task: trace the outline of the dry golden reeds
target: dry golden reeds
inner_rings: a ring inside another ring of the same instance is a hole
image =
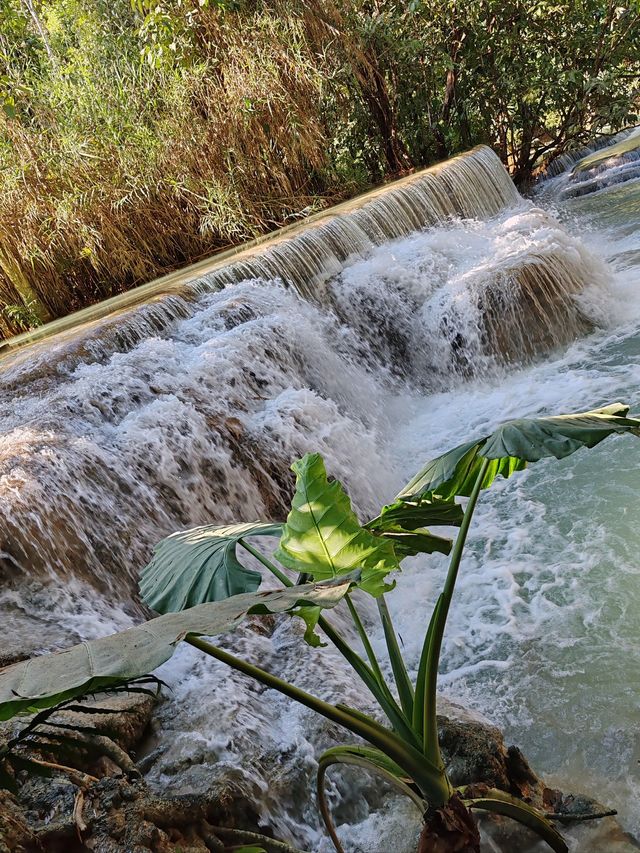
[[[164,87],[173,89],[152,118],[150,153],[123,140],[119,144],[79,146],[75,152],[57,150],[57,116],[51,115],[45,132],[2,115],[0,133],[11,144],[14,172],[4,182],[0,199],[0,307],[36,302],[41,319],[56,318],[276,227],[301,210],[337,200],[353,191],[353,187],[341,185],[326,171],[327,140],[321,112],[322,76],[306,37],[304,20],[294,14],[282,15],[264,8],[243,14],[242,24],[214,12],[203,12],[199,24],[202,61],[182,70]],[[1,337],[19,331],[4,310],[0,324]]]

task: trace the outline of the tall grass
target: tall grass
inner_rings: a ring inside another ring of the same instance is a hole
[[[281,16],[268,9],[244,14],[241,26],[222,15],[210,14],[203,19],[200,33],[204,47],[195,63],[155,69],[140,61],[118,33],[113,44],[92,35],[96,20],[84,24],[86,32],[67,63],[48,70],[48,90],[33,93],[37,116],[28,123],[2,114],[0,129],[3,141],[0,186],[0,298],[5,306],[38,304],[41,318],[60,316],[91,302],[107,297],[218,250],[276,227],[299,211],[328,203],[354,190],[327,166],[328,142],[321,114],[322,80],[305,40],[303,23],[294,16]],[[18,331],[19,318],[6,307],[1,316],[5,334]]]
[[[623,0],[601,24],[590,8],[606,0],[581,0],[584,38],[572,57],[569,39],[555,38],[554,31],[573,24],[574,8],[535,21],[528,35],[525,0],[474,0],[464,7],[423,0],[163,0],[65,0],[0,0],[0,145],[0,338],[115,294],[353,194],[385,177],[481,142],[493,143],[506,162],[514,164],[525,139],[524,171],[530,170],[542,143],[555,152],[604,123],[610,128],[626,123],[638,86],[632,82],[640,53],[640,15],[622,14]],[[606,71],[595,107],[589,106],[591,95],[572,98],[553,77],[554,99],[541,100],[538,114],[530,106],[537,84],[545,94],[556,41],[559,63],[574,63],[563,86],[586,87],[591,71],[576,69],[593,42],[595,59]],[[576,102],[585,115],[563,114],[563,105]],[[603,58],[615,48],[618,78]],[[504,110],[511,124],[509,142],[503,141]],[[618,109],[611,119],[602,104]],[[527,67],[519,83],[517,63]]]

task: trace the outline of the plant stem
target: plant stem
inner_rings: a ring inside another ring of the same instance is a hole
[[[242,546],[264,566],[286,587],[290,587],[294,586],[293,581],[289,578],[260,552],[242,538],[239,538],[238,541]]]
[[[325,618],[321,616],[317,623],[355,671],[374,697],[378,703],[394,729],[417,748],[421,748],[421,741],[417,738],[403,712],[395,700],[385,681],[379,681],[371,668],[350,646]]]
[[[446,775],[440,769],[433,766],[419,751],[392,732],[372,721],[367,723],[362,717],[356,718],[343,709],[322,700],[262,669],[241,659],[197,636],[187,635],[185,641],[212,657],[251,677],[270,688],[274,689],[356,734],[379,749],[399,765],[416,784],[433,806],[445,804],[451,795],[452,789]]]
[[[372,670],[377,679],[381,683],[386,683],[380,668],[378,660],[372,647],[364,626],[355,605],[352,600],[350,594],[346,594],[345,600],[364,648]]]
[[[380,595],[377,600],[378,609],[383,627],[389,657],[392,668],[401,705],[406,716],[411,720],[413,715],[414,697],[414,689],[410,678],[400,649],[390,613],[384,595]]]
[[[383,677],[361,622],[355,614],[362,631],[361,636],[366,649],[368,645],[377,667],[377,671],[368,666],[365,662],[331,624],[321,615],[318,620],[318,625],[356,672],[378,702],[394,728],[404,734],[415,746],[420,747],[420,742],[412,733],[409,721],[404,716],[403,711],[397,704]],[[260,552],[240,537],[239,543],[276,577],[285,587],[293,587],[295,583]]]
[[[339,840],[327,800],[325,790],[326,771],[331,765],[338,764],[351,765],[364,768],[370,772],[378,772],[386,781],[411,800],[417,807],[422,817],[427,809],[427,803],[403,781],[384,768],[364,758],[349,754],[344,748],[337,747],[329,750],[320,758],[317,775],[317,785],[318,805],[326,827],[337,853],[344,853],[344,849]]]
[[[454,543],[448,572],[443,591],[446,602],[447,611],[442,615],[446,618],[453,594],[463,551],[471,521],[487,470],[492,460],[484,459],[465,510],[458,534]]]
[[[434,764],[439,767],[443,766],[438,739],[436,704],[438,667],[446,622],[455,587],[462,555],[471,521],[487,470],[491,460],[484,459],[471,493],[452,552],[448,572],[436,612],[432,631],[428,632],[425,642],[427,646],[427,656],[426,679],[424,699],[424,732],[423,739],[425,756]]]
[[[376,675],[365,662],[334,627],[321,615],[318,620],[318,624],[328,638],[356,671],[367,686],[371,689],[371,682],[376,680]],[[240,537],[239,543],[276,577],[286,587],[292,587],[296,584],[260,552]],[[304,577],[310,577],[307,575],[300,575],[298,580]]]

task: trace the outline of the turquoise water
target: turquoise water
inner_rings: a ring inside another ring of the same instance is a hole
[[[537,769],[564,790],[579,787],[618,810],[627,829],[640,834],[640,618],[640,440],[629,437],[610,439],[592,451],[584,451],[562,461],[546,460],[483,495],[462,572],[446,643],[442,684],[449,696],[464,701],[504,727],[509,740],[521,746]],[[619,400],[640,411],[640,181],[636,178],[566,202],[560,197],[568,176],[562,176],[546,185],[536,201],[560,216],[567,228],[609,265],[609,303],[611,311],[607,327],[528,368],[502,374],[443,393],[417,404],[412,419],[402,429],[398,457],[409,477],[416,462],[463,440],[484,433],[508,417],[584,410]],[[416,566],[403,577],[396,607],[404,635],[416,635],[425,623],[422,608],[415,607],[416,587],[430,598],[445,570],[435,559],[429,567]]]

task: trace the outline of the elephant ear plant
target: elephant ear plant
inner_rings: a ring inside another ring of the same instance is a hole
[[[365,742],[333,747],[319,758],[318,791],[321,811],[337,851],[342,851],[324,797],[325,771],[335,763],[354,764],[378,772],[414,801],[424,817],[418,850],[477,853],[481,841],[470,810],[479,809],[510,816],[532,828],[557,853],[569,848],[545,815],[500,790],[481,789],[481,796],[451,786],[438,742],[436,691],[441,645],[467,534],[481,490],[545,457],[562,458],[620,432],[640,435],[640,420],[629,417],[627,406],[616,404],[586,413],[509,421],[490,434],[460,446],[426,464],[390,505],[385,506],[377,517],[361,526],[340,483],[328,481],[322,457],[312,453],[295,463],[296,488],[289,516],[284,524],[258,523],[200,527],[168,537],[159,544],[153,559],[143,572],[139,589],[147,604],[164,614],[131,630],[12,666],[0,672],[0,721],[19,713],[43,709],[68,698],[142,676],[169,659],[181,640],[327,717]],[[387,725],[347,705],[328,703],[202,639],[234,629],[248,614],[287,613],[302,617],[306,624],[305,638],[313,645],[320,645],[317,628],[336,646],[377,701]],[[451,553],[448,572],[426,630],[416,676],[412,679],[402,655],[385,599],[394,587],[389,578],[405,556],[432,552]],[[387,681],[351,594],[358,588],[376,599],[394,682]],[[343,601],[351,614],[364,654],[353,648],[322,613]],[[281,584],[277,591],[259,592],[260,575],[242,566],[236,553],[241,549],[253,555]],[[274,556],[268,557],[250,541],[255,536],[279,536]],[[427,527],[445,526],[460,527],[455,542],[431,533]],[[455,500],[459,497],[469,498],[464,509]]]

